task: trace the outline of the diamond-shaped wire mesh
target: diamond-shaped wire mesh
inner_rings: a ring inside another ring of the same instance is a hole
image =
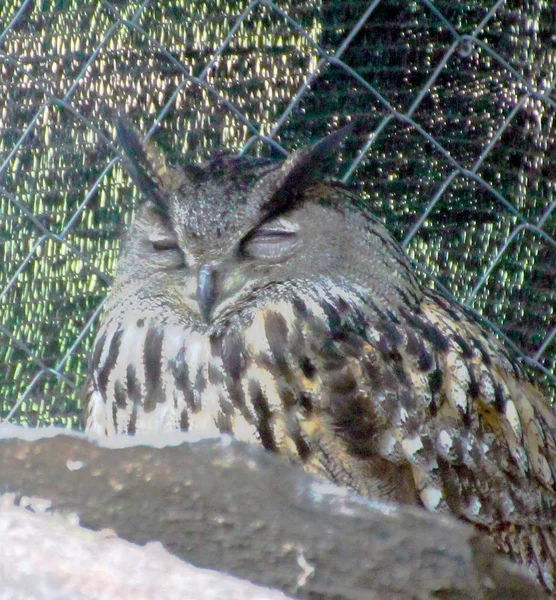
[[[356,116],[364,115],[371,128],[367,138],[350,140],[337,175],[359,185],[361,193],[407,249],[427,284],[443,288],[472,309],[509,342],[553,396],[556,384],[556,169],[552,161],[556,144],[555,20],[551,2],[388,0],[227,1],[221,0],[72,1],[42,2],[6,0],[0,6],[0,280],[0,418],[33,425],[50,423],[78,425],[80,412],[79,387],[85,379],[87,357],[117,255],[118,235],[130,220],[137,195],[120,167],[114,137],[113,117],[126,113],[145,134],[150,133],[175,160],[196,161],[219,149],[260,154],[283,154],[310,142]]]

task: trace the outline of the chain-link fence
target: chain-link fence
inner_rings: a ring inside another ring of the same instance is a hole
[[[117,254],[118,234],[130,220],[136,193],[120,167],[114,138],[113,117],[124,113],[179,161],[196,161],[219,148],[259,154],[281,154],[306,144],[357,115],[365,115],[372,131],[366,140],[352,140],[342,158],[342,179],[358,183],[362,195],[401,241],[429,285],[443,288],[467,305],[504,336],[552,394],[556,386],[556,165],[553,160],[556,143],[556,14],[550,2],[389,0],[253,1],[225,0],[59,1],[43,2],[5,0],[0,7],[0,299],[0,417],[17,423],[77,425],[80,412],[79,387],[85,380],[87,357]]]

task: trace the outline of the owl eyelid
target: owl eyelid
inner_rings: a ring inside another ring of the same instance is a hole
[[[273,228],[260,228],[252,231],[243,239],[239,246],[239,254],[244,256],[253,254],[260,255],[265,253],[260,251],[266,246],[276,246],[283,245],[291,247],[297,235],[295,231]],[[258,251],[254,250],[258,247]]]
[[[261,224],[257,229],[253,230],[251,237],[279,237],[277,236],[290,237],[295,236],[299,231],[299,227],[297,224],[283,218],[279,218],[270,222]]]
[[[179,249],[179,245],[176,241],[167,239],[169,240],[152,240],[151,243],[154,250],[158,252],[163,251],[174,250]]]
[[[253,239],[276,238],[280,237],[287,238],[291,238],[297,236],[296,232],[283,230],[279,229],[263,229],[254,231],[250,237],[251,241]]]
[[[178,241],[174,235],[155,234],[149,236],[149,241],[151,244],[153,249],[158,252],[180,249]]]
[[[244,240],[240,247],[240,256],[272,263],[282,262],[290,256],[295,248],[298,244],[298,235],[294,232],[271,228],[253,231],[249,237]]]

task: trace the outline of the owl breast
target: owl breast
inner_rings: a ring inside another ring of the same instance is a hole
[[[118,316],[105,322],[97,336],[93,356],[87,424],[88,432],[100,435],[116,433],[157,433],[177,430],[202,432],[207,435],[228,433],[241,440],[263,444],[267,449],[278,450],[290,445],[302,448],[304,444],[299,424],[317,409],[317,396],[322,384],[310,357],[311,349],[304,324],[310,319],[313,342],[318,344],[319,330],[324,341],[330,334],[330,316],[322,306],[325,299],[335,313],[338,303],[348,307],[348,302],[320,287],[300,296],[289,291],[286,297],[271,299],[211,325],[196,320],[186,321],[165,316],[163,321],[156,316],[136,318],[123,311],[114,311]]]

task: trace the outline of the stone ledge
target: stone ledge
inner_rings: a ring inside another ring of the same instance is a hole
[[[191,436],[178,434],[156,438],[115,438],[100,445],[61,430],[22,430],[11,426],[0,428],[0,493],[14,493],[22,504],[63,515],[72,515],[83,527],[97,531],[109,528],[123,540],[141,545],[157,540],[173,555],[200,568],[214,569],[296,597],[314,600],[433,600],[498,600],[547,598],[539,586],[524,570],[497,553],[488,539],[478,534],[473,528],[451,518],[435,516],[419,509],[367,501],[308,475],[283,460],[256,447],[226,438],[194,440]],[[29,549],[41,543],[41,536],[29,535]]]

